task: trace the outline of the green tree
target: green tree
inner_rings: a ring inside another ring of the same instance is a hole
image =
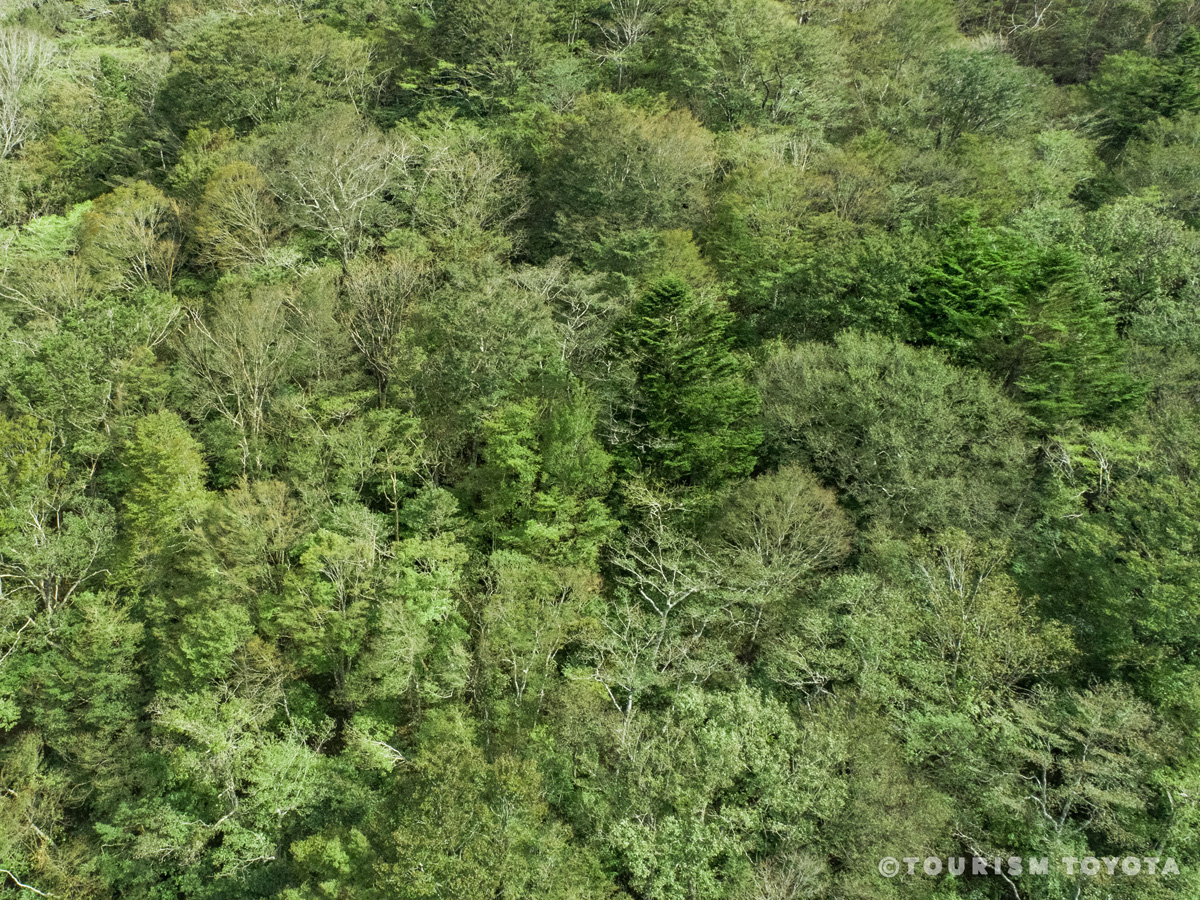
[[[692,295],[686,284],[673,276],[658,281],[640,296],[617,331],[617,347],[629,370],[604,427],[619,462],[626,471],[640,470],[671,483],[709,488],[750,472],[761,436],[755,421],[759,405],[758,395],[744,376],[744,363],[733,351],[729,315],[718,303]]]
[[[1140,400],[1141,389],[1125,370],[1114,317],[1087,276],[1083,260],[1072,249],[1042,246],[1014,230],[982,228],[972,213],[947,232],[938,259],[914,288],[911,306],[920,337],[947,350],[956,361],[979,363],[1025,404],[1036,427],[1047,429],[1073,417],[1095,422],[1107,420]]]
[[[475,519],[486,544],[494,549],[512,549],[554,565],[594,567],[601,546],[614,525],[603,502],[611,486],[610,459],[593,436],[594,416],[587,397],[579,396],[573,400],[539,409],[537,403],[529,400],[503,407],[483,422],[483,463],[465,479],[464,487],[477,494]]]
[[[277,207],[264,176],[253,166],[247,163],[232,163],[215,170],[208,180],[193,222],[193,235],[200,247],[201,260],[220,269],[232,269],[240,266],[265,263],[270,249],[279,232]]]
[[[947,51],[937,60],[931,85],[934,97],[931,110],[939,147],[952,145],[961,135],[970,133],[999,138],[1036,116],[1036,97],[1030,76],[1021,70],[1010,57],[998,53]]]
[[[430,714],[421,730],[418,752],[395,785],[389,803],[378,811],[379,857],[373,868],[374,896],[440,897],[446,889],[465,900],[486,900],[500,894],[518,896],[543,895],[577,900],[589,900],[606,894],[595,858],[585,849],[571,844],[569,831],[553,819],[542,798],[538,772],[532,763],[507,753],[488,761],[475,743],[474,727],[457,709]]]
[[[950,365],[941,354],[872,336],[843,332],[832,345],[803,344],[791,349],[777,346],[759,372],[768,458],[805,464],[840,492],[841,499],[860,521],[871,521],[905,529],[926,529],[994,527],[1020,507],[1030,459],[1020,410],[982,376]]]
[[[137,183],[129,187],[121,187],[96,201],[82,219],[80,229],[80,255],[100,284],[109,289],[130,291],[149,286],[169,291],[178,266],[181,246],[180,213],[179,206],[149,184]]]
[[[1100,114],[1104,133],[1113,147],[1120,151],[1130,139],[1140,136],[1144,127],[1151,121],[1170,112],[1173,81],[1171,69],[1160,60],[1130,51],[1105,58],[1096,76],[1088,85],[1089,93]]]
[[[678,4],[664,14],[662,24],[654,30],[649,55],[663,75],[670,92],[682,98],[701,120],[712,127],[730,129],[752,124],[781,124],[806,132],[818,131],[841,110],[842,100],[835,78],[841,68],[829,33],[823,29],[801,27],[782,5],[757,0],[737,0],[731,3],[701,2]]]
[[[326,25],[301,23],[298,19],[263,14],[201,19],[174,53],[171,72],[163,87],[163,104],[180,137],[193,128],[231,126],[242,134],[266,122],[285,122],[342,101],[364,109],[371,103],[376,81],[371,48],[365,41],[343,35]]]
[[[199,446],[177,414],[165,411],[145,417],[137,423],[123,457],[127,481],[122,512],[123,548],[117,580],[137,592],[154,656],[153,673],[161,687],[172,690],[227,674],[234,654],[250,636],[252,628],[245,597],[230,598],[207,556],[200,534],[200,525],[213,500],[205,488],[205,467]]]
[[[467,622],[463,615],[461,599],[468,587],[469,548],[455,498],[442,488],[427,487],[405,502],[400,516],[406,533],[389,551],[394,563],[385,568],[377,602],[368,615],[368,632],[361,657],[349,675],[346,696],[355,703],[416,697],[420,702],[433,703],[459,695],[466,686],[470,661],[467,654]]]
[[[705,190],[716,165],[712,136],[686,112],[644,112],[621,103],[616,97],[603,94],[582,99],[564,123],[538,186],[538,201],[533,210],[549,227],[545,237],[551,248],[579,258],[589,254],[593,244],[625,231],[684,227],[698,220],[707,204]]]
[[[493,0],[436,0],[431,4],[433,45],[440,66],[449,66],[449,72],[439,72],[441,79],[448,82],[469,102],[482,100],[488,106],[498,98],[507,98],[526,86],[548,61],[553,50],[548,41],[550,4],[541,0],[517,0],[507,3],[498,3]]]

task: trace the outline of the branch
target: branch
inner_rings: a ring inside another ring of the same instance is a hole
[[[28,890],[40,896],[49,898],[53,896],[29,885],[21,882],[14,873],[6,869],[0,869],[0,874],[6,875],[12,879],[19,888]]]

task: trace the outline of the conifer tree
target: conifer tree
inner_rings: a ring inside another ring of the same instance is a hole
[[[743,377],[743,364],[732,348],[729,314],[716,303],[692,295],[684,281],[670,276],[655,283],[637,300],[618,336],[619,348],[630,370],[625,392],[614,414],[613,430],[616,455],[627,471],[639,467],[662,480],[682,485],[710,487],[749,473],[762,435],[754,421],[760,404],[756,391]]]
[[[1072,419],[1101,422],[1140,397],[1140,387],[1123,368],[1123,354],[1117,336],[1115,317],[1085,273],[1080,256],[1066,247],[1045,248],[1015,230],[980,227],[977,213],[970,213],[945,235],[939,261],[928,268],[910,305],[919,340],[944,348],[958,362],[983,366],[1025,405],[1032,422],[1042,429]]]

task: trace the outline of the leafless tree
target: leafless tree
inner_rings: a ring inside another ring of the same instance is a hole
[[[6,158],[32,135],[33,123],[27,112],[30,100],[45,83],[50,71],[54,52],[52,44],[40,35],[23,28],[7,26],[0,28],[0,158]]]
[[[311,122],[292,135],[293,145],[275,185],[276,192],[287,205],[299,211],[302,224],[321,232],[338,245],[343,259],[349,259],[357,248],[374,210],[378,209],[388,191],[412,163],[418,148],[407,140],[390,138],[353,114],[334,113]]]
[[[656,17],[665,4],[660,0],[610,0],[608,5],[611,11],[608,19],[595,21],[605,40],[605,46],[596,52],[599,59],[616,64],[618,74],[618,89],[622,88],[623,74],[628,60],[634,49],[647,35]]]

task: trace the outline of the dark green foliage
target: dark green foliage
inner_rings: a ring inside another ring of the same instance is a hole
[[[1125,372],[1113,316],[1086,275],[1084,259],[1068,248],[1040,246],[1014,230],[982,228],[975,216],[968,216],[947,232],[940,249],[941,260],[914,286],[911,304],[919,337],[948,351],[953,359],[981,366],[1026,405],[1036,428],[1051,428],[1067,420],[1106,421],[1138,400],[1140,391],[1135,381]]]
[[[616,399],[611,413],[612,445],[626,471],[641,470],[668,483],[708,488],[750,472],[761,436],[754,421],[759,405],[757,393],[744,377],[744,363],[731,351],[730,316],[714,303],[692,295],[686,284],[675,277],[657,281],[634,302],[627,320],[618,326],[617,346],[629,369],[628,388]]]

